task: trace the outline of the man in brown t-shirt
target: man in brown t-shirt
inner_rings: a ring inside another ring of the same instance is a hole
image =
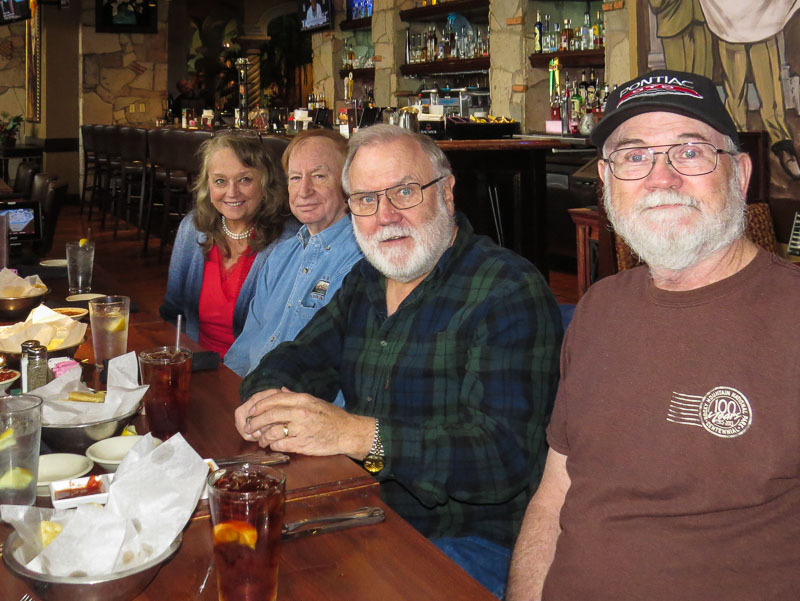
[[[758,248],[744,237],[744,197],[751,170],[750,157],[737,151],[738,134],[712,83],[701,75],[659,70],[622,85],[610,95],[607,113],[591,135],[593,143],[604,150],[598,171],[604,183],[605,205],[615,230],[648,265],[597,282],[579,304],[562,349],[560,386],[548,434],[550,449],[542,481],[527,510],[512,561],[507,596],[508,600],[608,601],[752,601],[800,599],[800,421],[796,412],[800,373],[793,342],[800,338],[797,310],[800,293],[800,270]]]

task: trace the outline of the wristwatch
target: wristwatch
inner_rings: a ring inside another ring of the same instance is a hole
[[[376,473],[382,470],[385,466],[384,453],[384,448],[380,434],[380,424],[379,419],[375,419],[375,430],[372,445],[367,455],[363,461],[364,468],[371,473]]]

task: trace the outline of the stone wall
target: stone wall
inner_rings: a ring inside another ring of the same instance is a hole
[[[0,112],[5,111],[12,115],[25,114],[25,22],[2,26],[0,26]],[[27,126],[25,123],[22,127],[24,133]]]
[[[152,125],[154,121],[162,116],[166,107],[168,83],[167,77],[168,59],[167,44],[169,0],[160,0],[158,8],[158,34],[112,34],[95,32],[95,0],[82,0],[80,39],[82,123],[123,124],[141,124]]]
[[[533,23],[530,18],[527,0],[491,0],[489,18],[490,36],[490,52],[491,66],[489,79],[490,83],[491,103],[490,114],[501,116],[510,117],[524,125],[526,124],[526,91],[528,86],[529,66],[528,57],[533,51],[533,42],[532,35]]]

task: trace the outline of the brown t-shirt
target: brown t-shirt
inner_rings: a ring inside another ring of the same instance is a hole
[[[695,601],[800,600],[800,401],[800,269],[762,251],[739,273],[715,284],[688,292],[668,292],[655,288],[645,267],[631,270],[594,284],[577,309],[562,349],[562,377],[547,437],[552,448],[566,456],[571,485],[561,512],[561,528],[555,558],[545,583],[543,599],[554,601]]]

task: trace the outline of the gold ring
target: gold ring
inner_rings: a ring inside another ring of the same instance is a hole
[[[249,424],[253,418],[252,414],[251,416],[247,416],[245,421],[246,421],[247,424]]]
[[[289,436],[289,432],[288,425],[284,423],[283,428],[284,437],[288,437]]]

